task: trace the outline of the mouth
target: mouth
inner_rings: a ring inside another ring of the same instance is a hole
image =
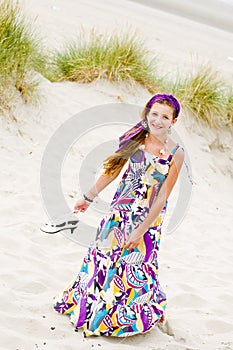
[[[156,129],[161,129],[163,127],[161,126],[156,125],[152,124],[151,124],[152,127]]]

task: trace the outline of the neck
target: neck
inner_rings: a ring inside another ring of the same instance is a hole
[[[167,136],[166,134],[159,136],[154,136],[153,134],[149,133],[148,136],[149,140],[151,140],[153,142],[157,142],[159,141],[162,145],[163,147],[166,142],[167,144],[168,138],[167,140]]]

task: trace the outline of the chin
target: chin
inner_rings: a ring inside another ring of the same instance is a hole
[[[156,129],[158,128],[151,128],[150,131],[152,135],[159,135],[163,133],[164,133],[164,129],[162,128]]]

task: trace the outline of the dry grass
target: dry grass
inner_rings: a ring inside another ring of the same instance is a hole
[[[98,79],[106,79],[110,81],[133,81],[140,84],[150,91],[153,92],[159,89],[160,81],[156,77],[157,68],[156,63],[156,57],[150,58],[150,54],[145,47],[143,42],[136,33],[120,33],[107,35],[99,34],[93,29],[87,36],[82,32],[75,42],[69,43],[65,45],[64,49],[55,53],[53,58],[54,74],[54,80],[69,80],[84,83],[88,83]]]
[[[228,92],[228,93],[226,97],[226,116],[229,126],[230,124],[233,128],[233,88],[231,88]]]
[[[26,20],[18,3],[10,0],[4,0],[0,2],[0,90],[4,92],[4,99],[2,95],[0,101],[1,109],[7,109],[8,107],[13,105],[18,92],[24,100],[26,102],[38,98],[37,89],[38,82],[35,77],[34,71],[42,72],[45,67],[45,58],[41,52],[40,41],[36,36],[32,28],[32,25]]]
[[[38,71],[52,81],[61,81],[65,80],[76,81],[80,83],[88,83],[98,79],[106,79],[113,82],[120,81],[134,84],[135,82],[140,84],[153,94],[159,92],[175,93],[184,108],[189,110],[198,121],[204,121],[211,127],[215,128],[223,124],[233,126],[233,96],[232,89],[228,91],[225,82],[219,78],[218,72],[213,69],[210,64],[203,65],[198,69],[175,81],[167,81],[158,75],[158,58],[145,48],[144,41],[134,32],[129,28],[124,32],[120,32],[109,34],[98,34],[94,29],[85,35],[82,30],[75,41],[66,44],[63,49],[55,52],[49,58],[44,55],[41,46],[41,41],[35,33],[32,24],[26,20],[18,3],[10,0],[2,0],[0,4],[0,111],[11,110],[19,96],[26,102],[36,102],[38,98],[37,89],[39,83],[36,77]]]
[[[183,107],[189,110],[197,120],[201,120],[207,123],[211,127],[216,128],[224,122],[225,116],[224,116],[226,108],[226,100],[224,96],[224,90],[225,86],[224,81],[219,78],[218,72],[213,69],[209,64],[207,64],[200,67],[197,71],[189,73],[183,78],[178,78],[173,85],[172,90],[180,100]]]

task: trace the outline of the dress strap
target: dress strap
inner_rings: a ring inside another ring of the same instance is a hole
[[[177,150],[180,146],[181,145],[177,144],[176,145],[172,150],[168,158],[166,159],[170,162],[172,160],[173,156]]]

